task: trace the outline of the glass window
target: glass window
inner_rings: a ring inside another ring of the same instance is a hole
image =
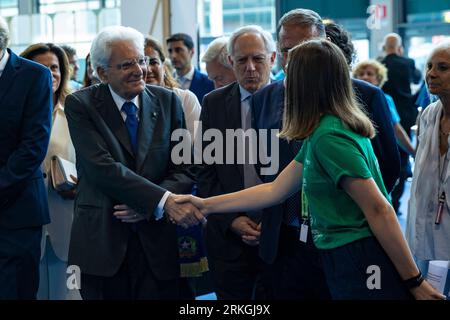
[[[49,14],[59,12],[77,11],[86,10],[93,10],[101,8],[101,2],[98,0],[77,0],[79,1],[73,0],[39,0],[39,9],[40,13],[45,13]]]
[[[25,48],[34,43],[45,42],[53,42],[52,21],[49,16],[36,14],[28,16],[22,15],[13,17],[10,26],[10,35],[11,41],[10,41],[12,50],[18,53],[22,52]]]
[[[8,17],[17,16],[18,14],[18,0],[1,0],[0,3],[0,15],[4,17]]]
[[[216,37],[229,34],[239,27],[250,24],[258,24],[264,29],[274,33],[276,28],[276,23],[275,0],[199,0],[199,10],[198,10],[200,26],[200,37]]]
[[[11,16],[10,24],[11,40],[11,48],[16,52],[20,53],[31,44],[39,42],[53,42],[57,44],[66,44],[75,48],[80,61],[80,66],[84,65],[84,60],[90,49],[92,40],[101,29],[106,26],[121,24],[121,0],[28,0],[38,3],[39,14],[31,15],[18,15],[18,0],[0,0],[0,15],[7,17]],[[79,75],[83,76],[80,71]]]

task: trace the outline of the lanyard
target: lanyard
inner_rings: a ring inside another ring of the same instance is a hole
[[[308,220],[309,216],[309,209],[308,200],[306,196],[306,194],[303,187],[302,186],[301,198],[302,202],[301,209],[301,216],[303,221],[305,222]]]
[[[440,172],[439,177],[439,184],[438,193],[440,193],[440,195],[438,195],[438,207],[435,219],[435,225],[439,225],[441,221],[444,208],[446,201],[446,195],[444,190],[441,190],[445,187],[443,186],[444,182],[444,173],[446,173],[448,164],[448,159],[447,154],[446,152],[443,163],[441,168],[441,158],[443,157],[439,157],[439,168]]]

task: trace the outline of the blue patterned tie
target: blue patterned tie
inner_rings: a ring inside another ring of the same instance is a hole
[[[137,113],[137,109],[136,105],[132,102],[125,102],[122,107],[122,111],[126,113],[127,117],[126,118],[125,124],[128,131],[131,144],[133,151],[136,156],[137,152],[137,136],[138,128]]]

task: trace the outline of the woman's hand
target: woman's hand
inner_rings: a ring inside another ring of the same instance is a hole
[[[78,180],[75,176],[71,175],[70,176],[73,181],[74,181],[75,185],[72,189],[63,191],[58,191],[58,193],[63,199],[67,200],[71,200],[75,199],[76,193],[76,184],[78,184]]]
[[[412,289],[409,291],[412,293],[416,300],[445,300],[446,298],[445,296],[440,293],[435,289],[425,280],[419,286]]]
[[[209,213],[206,207],[205,199],[201,198],[191,195],[174,195],[174,199],[177,204],[187,203],[191,203],[194,206],[206,217]]]

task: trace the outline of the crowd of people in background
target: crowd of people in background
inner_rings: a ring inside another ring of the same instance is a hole
[[[308,9],[294,9],[282,15],[277,26],[277,39],[257,25],[243,26],[211,42],[201,60],[206,66],[206,74],[194,66],[195,48],[192,36],[182,33],[173,34],[163,42],[127,26],[106,27],[96,36],[85,59],[83,81],[78,83],[79,60],[73,47],[51,43],[34,43],[18,55],[8,48],[9,31],[6,22],[0,17],[0,270],[0,299],[82,300],[115,299],[196,299],[198,282],[205,273],[211,274],[211,289],[220,300],[443,299],[448,292],[439,292],[426,281],[430,260],[450,260],[449,142],[450,130],[450,43],[444,41],[431,50],[423,77],[412,59],[405,57],[401,37],[394,33],[385,35],[381,57],[359,62],[348,31],[335,22],[324,23],[318,13]],[[173,158],[178,146],[171,133],[181,130],[189,132],[189,146],[227,155],[227,162],[180,163]],[[247,138],[232,147],[209,136],[212,131],[225,137],[230,130],[254,130],[259,146],[278,159],[278,169],[269,175],[260,174],[265,165]],[[72,188],[55,187],[55,165],[58,159],[76,166],[76,176],[71,175]],[[412,177],[405,236],[397,221],[406,180]],[[82,273],[74,289],[67,286],[67,266],[77,266]],[[382,281],[369,287],[368,267],[378,266]],[[263,139],[267,130],[279,130],[277,149]],[[422,84],[418,93],[411,92],[411,84]],[[277,60],[281,68],[277,74],[272,73]]]

